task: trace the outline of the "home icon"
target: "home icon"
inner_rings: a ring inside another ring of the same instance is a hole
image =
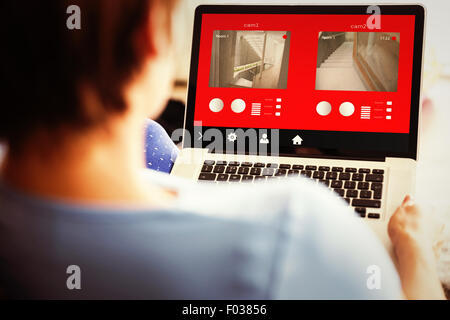
[[[291,140],[293,141],[293,145],[301,145],[303,140],[299,135],[297,135]]]

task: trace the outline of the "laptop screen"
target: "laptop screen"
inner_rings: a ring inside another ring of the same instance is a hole
[[[334,150],[346,150],[350,152],[376,151],[389,153],[408,152],[410,138],[415,36],[415,15],[380,15],[376,29],[368,26],[368,14],[262,14],[204,13],[202,17],[199,43],[194,115],[194,127],[230,129],[236,128],[275,129],[279,131],[279,143],[282,148],[312,148]]]

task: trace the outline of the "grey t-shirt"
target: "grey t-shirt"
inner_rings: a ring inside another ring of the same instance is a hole
[[[9,297],[18,298],[107,299],[111,298],[162,299],[396,299],[401,297],[401,287],[397,273],[387,253],[370,229],[337,197],[324,188],[304,179],[288,180],[278,183],[234,185],[200,185],[149,170],[146,175],[154,183],[174,189],[179,193],[175,201],[166,209],[152,209],[97,205],[85,205],[40,198],[14,190],[0,183],[0,287],[5,289]],[[67,280],[72,274],[66,270],[71,264],[79,267],[81,289],[68,289]]]

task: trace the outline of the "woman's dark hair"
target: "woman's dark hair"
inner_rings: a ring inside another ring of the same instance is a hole
[[[170,17],[174,1],[160,0],[52,0],[40,1],[2,0],[0,7],[0,47],[1,89],[0,140],[6,140],[10,146],[18,145],[37,129],[55,129],[66,126],[81,129],[101,120],[86,115],[81,106],[80,83],[87,83],[95,92],[104,114],[123,112],[126,108],[123,93],[123,87],[134,73],[141,68],[145,58],[145,43],[139,44],[141,50],[136,49],[136,37],[148,21],[151,9],[157,4],[166,10],[167,25],[168,37],[170,33]],[[65,23],[71,14],[66,12],[69,5],[77,5],[81,11],[81,29],[70,30]]]

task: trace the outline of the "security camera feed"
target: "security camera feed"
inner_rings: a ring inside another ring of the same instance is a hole
[[[370,91],[387,92],[396,92],[398,84],[399,50],[400,38],[400,33],[376,32],[319,32],[315,90],[322,90]]]
[[[209,87],[246,88],[286,89],[287,85],[290,39],[290,32],[282,31],[232,31],[214,30],[213,35],[212,50],[210,70]]]

